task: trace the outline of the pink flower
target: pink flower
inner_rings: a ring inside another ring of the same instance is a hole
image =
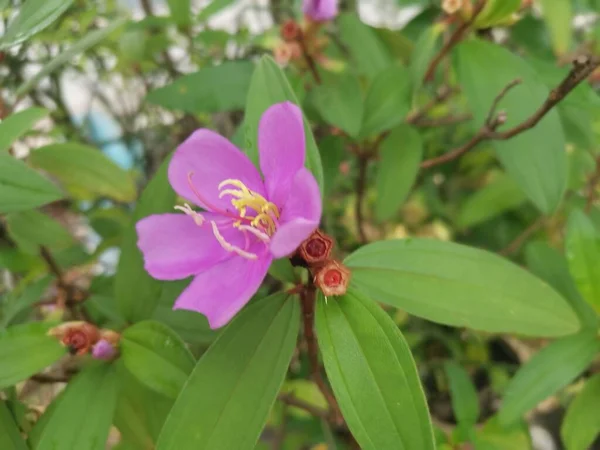
[[[195,277],[176,301],[174,308],[198,311],[206,316],[212,329],[223,326],[247,303],[260,286],[273,259],[288,256],[318,227],[322,208],[319,188],[312,174],[305,167],[305,139],[302,113],[297,106],[287,102],[271,106],[261,117],[258,133],[261,175],[246,155],[223,137],[207,129],[198,130],[179,146],[172,158],[168,172],[170,184],[179,195],[208,212],[196,212],[188,204],[174,207],[185,214],[165,214],[149,216],[137,222],[138,246],[143,254],[147,272],[156,279],[171,280]]]
[[[334,19],[338,13],[338,0],[303,0],[303,11],[305,15],[314,21],[319,22],[328,21]]]

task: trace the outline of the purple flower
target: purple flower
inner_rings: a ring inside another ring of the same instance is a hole
[[[111,343],[104,339],[101,339],[93,346],[92,353],[93,358],[101,360],[112,360],[116,354],[116,349]]]
[[[338,13],[338,0],[303,0],[303,10],[304,14],[314,21],[319,22],[328,21],[334,19]]]
[[[322,208],[319,188],[312,174],[305,167],[305,139],[302,113],[297,106],[287,102],[273,105],[261,117],[258,133],[260,166],[264,179],[246,155],[223,137],[207,129],[198,130],[179,146],[172,158],[168,172],[170,184],[179,195],[208,212],[197,212],[188,205],[174,207],[185,214],[165,214],[149,216],[137,222],[138,246],[143,254],[147,272],[156,279],[173,280],[194,276],[193,280],[177,299],[174,308],[197,311],[207,316],[211,329],[223,326],[246,304],[262,283],[272,260],[290,255],[318,227]]]

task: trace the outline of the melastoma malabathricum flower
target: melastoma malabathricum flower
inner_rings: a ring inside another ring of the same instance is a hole
[[[338,0],[303,0],[303,11],[306,17],[316,22],[323,22],[332,20],[338,15]]]
[[[174,207],[183,213],[152,215],[137,222],[138,245],[144,257],[145,269],[152,277],[162,280],[184,279],[193,276],[193,280],[175,301],[174,308],[196,311],[206,316],[212,329],[222,327],[246,304],[259,288],[273,259],[288,256],[319,226],[322,208],[319,188],[314,177],[305,167],[305,139],[302,112],[294,104],[287,102],[271,106],[261,117],[258,132],[259,161],[263,177],[246,155],[223,137],[208,129],[197,130],[176,149],[168,169],[169,182],[178,195],[205,210],[196,212],[188,203]]]

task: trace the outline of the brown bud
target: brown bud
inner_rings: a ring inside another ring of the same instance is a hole
[[[297,22],[293,19],[289,19],[282,24],[280,30],[281,37],[286,41],[293,41],[297,39],[300,35],[301,31],[299,26]]]
[[[328,236],[317,229],[301,244],[298,250],[299,256],[309,265],[314,265],[326,261],[330,256],[333,245],[333,240]]]
[[[100,334],[97,328],[93,325],[89,323],[81,321],[75,321],[62,324],[48,331],[48,334],[59,339],[63,345],[69,349],[70,353],[77,355],[81,355],[86,354],[99,339]]]
[[[103,330],[100,330],[99,340],[103,339],[104,340],[115,346],[117,346],[119,342],[121,337],[120,334],[112,330],[105,329],[101,329]]]
[[[325,296],[337,296],[345,294],[350,281],[351,275],[351,271],[341,263],[335,260],[330,260],[323,265],[318,271],[315,276],[315,283],[321,290]]]

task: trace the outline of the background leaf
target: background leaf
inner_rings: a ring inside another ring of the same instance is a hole
[[[59,222],[40,212],[32,210],[9,214],[6,218],[6,223],[11,237],[17,242],[26,246],[30,246],[33,252],[39,253],[39,246],[45,246],[51,249],[63,249],[71,245],[75,242],[69,232]]]
[[[477,392],[469,375],[463,367],[459,365],[454,361],[447,361],[444,366],[449,385],[453,410],[459,425],[466,427],[473,427],[477,422],[480,414],[479,407],[479,398]]]
[[[558,55],[562,55],[570,50],[572,37],[572,22],[573,18],[572,3],[570,0],[541,0],[542,13],[548,27],[553,45],[554,50]]]
[[[0,447],[4,450],[27,450],[27,446],[21,437],[19,428],[15,422],[11,412],[4,401],[0,399]]]
[[[13,142],[15,141],[32,129],[37,122],[48,115],[48,110],[37,107],[33,107],[14,113],[0,122],[0,153],[10,148]]]
[[[590,448],[593,442],[600,433],[600,402],[597,401],[600,397],[600,374],[597,374],[586,381],[584,388],[571,403],[568,408],[561,429],[561,435],[565,446],[567,450],[585,450]]]

